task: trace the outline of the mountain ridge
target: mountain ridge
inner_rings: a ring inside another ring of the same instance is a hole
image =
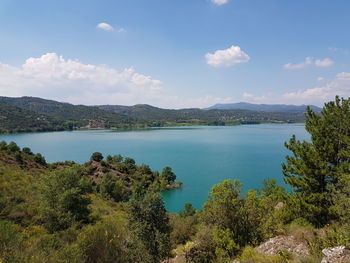
[[[205,108],[206,110],[217,109],[223,110],[236,109],[241,109],[258,111],[271,112],[290,112],[301,113],[305,112],[307,107],[309,106],[313,111],[320,112],[321,108],[317,106],[313,105],[309,105],[301,104],[303,105],[283,104],[257,104],[245,102],[238,102],[238,103],[216,104],[207,108]]]

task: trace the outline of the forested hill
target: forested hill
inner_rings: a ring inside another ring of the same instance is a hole
[[[69,123],[62,120],[32,111],[21,108],[15,106],[4,104],[0,104],[0,133],[11,131],[18,132],[43,131],[66,130],[72,128]]]
[[[175,110],[173,109],[164,109],[142,104],[131,106],[109,105],[94,106],[76,105],[33,97],[22,97],[18,98],[0,97],[0,132],[8,132],[62,130],[85,128],[104,128],[102,129],[117,128],[150,127],[185,125],[227,125],[261,123],[292,123],[304,121],[304,113],[300,112],[271,112],[255,111],[243,109],[225,110],[216,109],[206,110],[196,108]]]

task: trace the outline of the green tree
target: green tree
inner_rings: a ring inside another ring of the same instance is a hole
[[[133,236],[134,243],[139,249],[136,256],[142,262],[156,263],[168,257],[171,249],[170,242],[170,228],[169,221],[163,201],[159,193],[148,192],[144,196],[140,196],[132,199],[129,203],[128,216],[130,229],[133,229]],[[140,249],[145,252],[146,253],[140,253]]]
[[[294,188],[303,211],[304,217],[313,224],[320,227],[326,224],[339,215],[333,213],[338,209],[334,209],[335,202],[342,193],[346,194],[350,182],[346,178],[350,173],[350,109],[349,107],[350,99],[340,99],[336,97],[335,101],[327,102],[320,114],[316,114],[308,107],[306,114],[306,130],[311,134],[311,142],[298,141],[294,135],[285,145],[294,155],[286,157],[286,163],[282,165],[285,182]],[[346,180],[348,184],[343,184]]]
[[[214,186],[211,191],[209,197],[204,206],[204,210],[202,216],[202,221],[210,226],[217,227],[224,231],[231,231],[233,239],[238,248],[249,244],[256,245],[261,241],[263,237],[261,231],[260,226],[262,222],[263,212],[259,197],[255,191],[249,191],[245,198],[240,197],[241,189],[241,185],[238,180],[233,181],[229,180],[224,180],[223,182]]]
[[[165,167],[165,169],[164,167],[161,175],[168,183],[172,183],[176,180],[176,176],[174,172],[173,172],[171,167]]]
[[[30,155],[34,154],[33,153],[29,147],[23,147],[22,152],[23,150],[23,153]]]
[[[46,165],[47,164],[45,158],[39,153],[38,153],[34,155],[34,161],[39,164],[44,165]]]
[[[185,203],[184,208],[184,209],[179,212],[179,214],[181,217],[185,217],[192,216],[196,214],[196,210],[191,203]]]
[[[90,211],[88,206],[91,202],[90,198],[86,194],[86,187],[82,185],[82,169],[78,166],[74,166],[72,167],[52,172],[45,178],[42,193],[42,213],[44,221],[44,224],[48,230],[52,232],[69,228],[74,222],[87,222]]]
[[[101,162],[103,160],[103,156],[102,153],[98,152],[94,152],[91,156],[90,160],[92,161]]]
[[[113,175],[107,173],[107,174],[103,176],[101,183],[99,185],[99,189],[100,193],[103,197],[108,199],[110,198],[117,202],[121,201],[125,198],[124,187],[122,181],[118,180],[115,176],[111,176]]]
[[[13,141],[11,142],[7,145],[8,150],[10,150],[12,152],[16,152],[20,151],[20,149],[18,145],[14,142]]]

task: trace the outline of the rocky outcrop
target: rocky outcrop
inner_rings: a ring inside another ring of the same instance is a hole
[[[348,249],[344,246],[337,246],[339,247],[327,248],[323,249],[322,252],[324,255],[323,259],[322,259],[321,263],[349,263],[350,261],[350,250]]]
[[[293,236],[276,236],[278,237],[271,238],[256,248],[257,251],[264,254],[271,254],[269,255],[277,254],[281,251],[287,251],[292,254],[296,256],[307,256],[310,254],[308,248],[305,243],[299,240]]]

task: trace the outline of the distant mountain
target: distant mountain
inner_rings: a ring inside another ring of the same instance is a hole
[[[303,113],[305,112],[308,105],[297,105],[275,104],[254,104],[243,102],[238,102],[240,103],[222,104],[216,104],[206,109],[209,110],[213,109],[226,110],[231,110],[235,109],[250,110],[254,111],[273,112],[297,113]],[[320,112],[321,108],[318,107],[313,105],[309,105],[312,110],[316,112]]]

